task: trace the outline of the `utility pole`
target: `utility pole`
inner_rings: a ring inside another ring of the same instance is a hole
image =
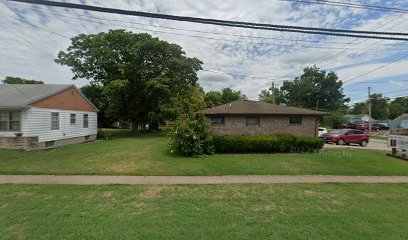
[[[371,136],[372,126],[371,111],[371,87],[368,87],[368,105],[369,121],[369,136]]]
[[[272,103],[275,104],[275,96],[274,91],[275,85],[273,80],[272,83]]]

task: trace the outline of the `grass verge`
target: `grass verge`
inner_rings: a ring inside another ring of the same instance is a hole
[[[25,185],[0,185],[0,239],[406,239],[407,234],[408,212],[404,210],[408,203],[408,188],[406,184],[280,184],[271,185],[249,184],[247,185],[220,185],[160,186],[156,185],[142,186],[121,186]]]
[[[178,157],[170,154],[167,139],[162,133],[149,134],[134,137],[130,135],[130,130],[113,130],[113,139],[108,141],[99,141],[91,143],[64,147],[44,151],[30,152],[11,150],[0,150],[0,174],[45,174],[68,175],[203,175],[303,175],[311,174],[334,175],[408,175],[408,162],[387,156],[385,152],[366,150],[326,149],[319,153],[281,154],[217,154],[201,158]]]

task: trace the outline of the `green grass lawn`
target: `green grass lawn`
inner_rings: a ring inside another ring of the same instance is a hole
[[[320,153],[288,154],[218,154],[201,158],[190,158],[173,156],[169,152],[168,139],[161,133],[150,134],[132,137],[128,130],[113,130],[114,134],[112,140],[63,147],[47,151],[27,152],[15,150],[0,150],[0,174],[55,174],[59,175],[66,174],[132,175],[258,175],[277,174],[281,175],[310,174],[350,175],[408,175],[408,162],[386,156],[386,152],[365,150],[355,150],[327,149]]]
[[[173,185],[125,186],[114,185],[98,186],[46,185],[0,185],[0,239],[252,239],[405,239],[408,234],[408,211],[404,211],[408,204],[408,186],[404,184],[278,184],[271,185],[203,185],[177,186]]]

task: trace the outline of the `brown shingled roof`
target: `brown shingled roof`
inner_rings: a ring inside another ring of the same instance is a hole
[[[300,115],[319,116],[328,115],[328,113],[324,112],[293,107],[284,106],[267,103],[259,101],[238,100],[233,102],[206,109],[201,112],[205,115]]]

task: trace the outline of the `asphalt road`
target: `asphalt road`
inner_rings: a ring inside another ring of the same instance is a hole
[[[325,148],[334,148],[347,149],[351,148],[360,149],[381,150],[385,151],[389,151],[392,149],[387,146],[387,142],[386,140],[370,139],[370,141],[367,147],[363,147],[359,145],[355,144],[345,145],[337,145],[333,143],[325,143],[324,149]]]

